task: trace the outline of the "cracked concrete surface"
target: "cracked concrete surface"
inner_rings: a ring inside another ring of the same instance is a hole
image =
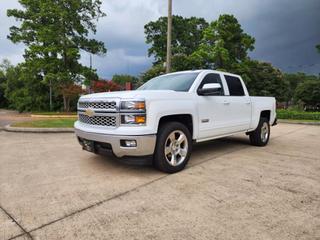
[[[31,134],[0,132],[0,206],[5,211],[0,210],[0,239],[197,239],[320,239],[320,127],[298,125],[280,124],[272,129],[272,135],[269,145],[263,148],[251,147],[246,136],[240,135],[200,144],[195,147],[187,169],[177,174],[169,175],[158,172],[150,167],[132,166],[121,164],[117,160],[99,156],[82,151],[73,134]]]

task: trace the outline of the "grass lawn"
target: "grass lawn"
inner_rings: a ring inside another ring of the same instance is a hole
[[[47,116],[54,115],[77,115],[77,112],[32,112],[33,115],[49,115]]]
[[[278,120],[282,120],[294,123],[295,122],[319,122],[320,124],[320,120],[316,120],[304,119],[306,120],[302,119],[280,119]]]
[[[32,121],[18,122],[11,125],[12,127],[16,127],[35,128],[73,128],[73,125],[77,118],[62,118],[58,119],[54,119],[36,120]]]

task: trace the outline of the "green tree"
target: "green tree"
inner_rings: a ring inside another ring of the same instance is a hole
[[[8,103],[8,102],[5,96],[5,92],[7,80],[7,73],[10,68],[13,67],[10,62],[9,60],[5,59],[0,63],[0,108],[4,108],[7,107]]]
[[[6,77],[4,72],[0,69],[0,108],[2,108],[6,107],[7,103],[6,105],[6,99],[4,95],[5,87]]]
[[[304,73],[300,73],[300,72],[298,73],[285,73],[284,75],[284,79],[288,87],[284,93],[284,94],[286,97],[286,103],[287,107],[291,104],[297,103],[295,101],[295,95],[297,87],[299,84],[304,82],[313,77],[309,76],[308,76]]]
[[[100,10],[101,0],[80,0],[76,1],[72,0],[18,0],[24,9],[12,9],[7,11],[7,15],[21,21],[21,26],[11,26],[9,38],[13,43],[23,42],[27,47],[24,55],[25,59],[25,63],[22,68],[24,73],[32,78],[27,82],[35,87],[30,86],[29,90],[40,90],[38,87],[42,84],[43,91],[48,92],[49,85],[53,87],[56,91],[75,82],[96,77],[95,71],[79,63],[81,50],[93,54],[103,54],[107,52],[103,42],[88,37],[90,33],[96,34],[96,20],[106,15]],[[70,109],[65,103],[64,110]],[[63,96],[64,101],[62,102],[67,103],[65,98],[68,96]],[[42,103],[35,108],[42,107]],[[29,108],[34,106],[31,102]]]
[[[203,36],[203,31],[208,25],[205,19],[196,17],[184,18],[182,16],[178,16],[174,15],[172,23],[173,26],[172,31],[172,55],[180,54],[189,55],[195,51],[198,47]],[[164,63],[166,58],[167,36],[167,17],[161,17],[156,21],[152,21],[145,25],[146,43],[151,45],[148,51],[149,56],[153,55],[155,58],[155,64]]]
[[[296,90],[295,97],[298,100],[302,101],[305,105],[314,106],[319,105],[320,103],[320,78],[315,78],[317,79],[309,79],[299,84]]]
[[[112,81],[115,83],[120,85],[124,85],[128,82],[129,82],[133,84],[138,84],[136,83],[140,80],[137,77],[129,75],[123,74],[115,74],[114,76],[113,74]]]
[[[7,70],[6,77],[5,96],[9,103],[9,107],[17,110],[21,112],[34,110],[35,111],[40,111],[46,108],[46,104],[49,98],[48,94],[42,94],[47,91],[47,86],[40,80],[42,80],[41,76],[36,74],[32,73],[31,69],[24,64],[20,64],[15,67],[11,67]]]
[[[165,72],[165,67],[161,63],[153,66],[145,72],[141,74],[140,78],[141,80],[141,84],[148,81],[149,80],[160,75],[164,74]]]
[[[237,68],[238,64],[248,59],[248,52],[253,50],[254,48],[255,39],[244,32],[236,18],[232,15],[220,15],[218,20],[212,22],[204,31],[204,36],[198,49],[191,56],[192,61],[201,67],[205,68],[224,69],[222,70],[232,71]]]
[[[273,96],[277,98],[277,101],[285,101],[286,97],[285,93],[286,93],[288,86],[281,71],[274,67],[270,63],[262,62],[254,60],[247,60],[237,65],[233,72],[238,74],[242,76],[244,80],[249,91],[250,95],[257,96]]]

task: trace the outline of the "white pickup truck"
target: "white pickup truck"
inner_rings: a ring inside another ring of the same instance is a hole
[[[191,71],[177,72],[160,76],[150,80],[135,91],[128,91],[92,94],[83,96],[78,101],[78,121],[74,124],[76,134],[80,143],[85,150],[97,153],[111,153],[119,158],[128,158],[133,162],[142,159],[150,159],[155,167],[164,172],[172,173],[182,170],[186,165],[190,157],[193,142],[200,142],[223,137],[243,132],[249,135],[251,144],[257,146],[264,146],[268,143],[270,135],[270,125],[276,125],[276,102],[274,97],[250,97],[243,81],[240,76],[228,73],[210,70]]]

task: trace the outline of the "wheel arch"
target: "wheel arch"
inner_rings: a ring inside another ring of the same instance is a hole
[[[269,121],[267,122],[270,122],[271,114],[271,110],[262,110],[260,114],[260,120],[261,118],[265,118]]]
[[[192,137],[193,139],[194,133],[194,122],[192,114],[172,114],[168,115],[165,115],[160,117],[158,124],[157,130],[159,131],[159,129],[164,123],[171,122],[179,122],[185,125],[188,129],[189,130]]]

